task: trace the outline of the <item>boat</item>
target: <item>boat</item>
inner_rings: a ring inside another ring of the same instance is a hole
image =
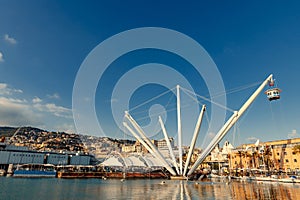
[[[294,179],[295,184],[296,183],[300,183],[300,179]]]
[[[291,177],[287,177],[285,178],[279,178],[278,181],[284,183],[295,183],[295,179]]]
[[[170,179],[173,180],[186,180],[187,178],[183,176],[170,176]]]
[[[256,177],[250,176],[242,176],[240,180],[243,181],[252,181],[256,179]]]
[[[58,166],[56,167],[57,171],[57,178],[100,178],[104,177],[104,172],[100,171],[96,171],[98,170],[94,167],[96,166],[87,165],[85,166],[79,165],[65,165],[61,166]]]
[[[211,173],[211,174],[208,175],[208,178],[223,179],[227,179],[229,177],[226,175],[220,175]]]
[[[295,183],[295,180],[292,178],[282,178],[277,180],[280,182],[287,183]]]
[[[56,177],[56,171],[54,167],[54,165],[48,164],[25,164],[21,165],[17,165],[17,167],[14,171],[13,173],[13,177],[24,177],[29,178],[33,177],[40,178],[52,178]]]
[[[64,172],[61,171],[57,172],[57,178],[101,178],[105,177],[104,174],[104,172]]]

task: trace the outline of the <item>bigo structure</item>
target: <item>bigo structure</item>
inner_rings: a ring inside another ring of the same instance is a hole
[[[160,164],[166,168],[172,176],[171,179],[188,179],[195,171],[198,167],[211,152],[215,147],[219,143],[238,120],[254,101],[260,93],[264,90],[265,86],[269,85],[270,87],[274,86],[274,80],[272,74],[267,77],[255,91],[241,107],[238,111],[234,111],[232,115],[225,123],[217,133],[216,135],[202,152],[194,164],[190,166],[190,162],[201,126],[203,115],[206,109],[206,105],[203,105],[199,115],[190,145],[187,157],[184,165],[183,166],[182,145],[181,115],[180,98],[180,87],[178,84],[176,88],[177,104],[177,117],[178,151],[178,158],[176,159],[173,151],[169,142],[168,135],[161,117],[159,117],[159,122],[170,152],[171,157],[173,166],[170,165],[162,154],[146,135],[146,134],[141,127],[131,115],[128,111],[125,111],[125,119],[127,119],[129,123],[123,122],[124,127],[153,155],[160,163]],[[281,90],[277,88],[271,88],[266,91],[267,96],[270,101],[279,99]]]

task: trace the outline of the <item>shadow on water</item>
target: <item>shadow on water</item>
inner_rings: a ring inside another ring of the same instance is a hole
[[[277,183],[241,182],[235,181],[229,182],[213,182],[209,181],[205,182],[183,181],[177,180],[150,180],[146,179],[140,180],[127,180],[121,181],[118,179],[109,179],[105,180],[99,179],[40,179],[12,178],[0,177],[0,199],[43,199],[47,200],[64,199],[137,199],[177,199],[181,200],[198,199],[283,199],[297,199],[300,195],[300,184]]]

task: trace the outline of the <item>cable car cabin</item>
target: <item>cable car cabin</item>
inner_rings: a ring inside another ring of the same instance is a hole
[[[270,88],[272,89],[267,89],[269,90],[265,91],[265,94],[267,94],[267,99],[268,97],[269,101],[276,100],[280,99],[280,95],[281,91],[279,88]]]

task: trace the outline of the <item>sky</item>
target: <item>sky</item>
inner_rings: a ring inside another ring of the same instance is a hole
[[[233,110],[238,110],[259,85],[269,74],[273,73],[277,85],[282,91],[280,100],[269,102],[263,92],[258,97],[234,128],[224,137],[236,145],[257,141],[268,141],[299,137],[300,126],[299,89],[298,78],[300,70],[300,3],[296,1],[283,2],[279,1],[162,1],[61,1],[49,0],[37,1],[33,0],[25,1],[4,0],[0,2],[0,126],[34,126],[52,131],[78,132],[84,134],[132,139],[129,132],[124,133],[118,127],[126,110],[143,126],[148,135],[159,138],[164,137],[159,132],[158,117],[161,113],[170,136],[176,137],[177,127],[175,86],[178,84],[198,94],[210,98],[225,89],[226,93],[213,99],[217,102],[223,102],[224,107],[229,108],[211,120],[213,103],[201,100],[201,104],[197,104],[181,91],[182,102],[183,142],[188,146],[202,103],[206,104],[207,110],[201,131],[198,145],[211,140],[222,123],[222,113],[226,113],[225,119],[229,118]],[[202,68],[216,69],[210,77],[204,77],[188,58],[167,49],[143,47],[143,43],[150,42],[152,46],[169,45],[200,62],[208,61],[212,63]],[[165,31],[190,38],[204,49],[202,53],[191,48],[185,48],[186,43],[163,34],[152,34],[147,27],[153,27],[161,32]],[[128,30],[143,30],[128,40]],[[89,74],[81,76],[88,64],[95,68]],[[125,51],[127,47],[135,45],[142,47]],[[153,101],[146,101],[162,93],[166,93]],[[106,66],[102,63],[115,56]],[[75,117],[85,125],[80,126],[78,121],[73,122]],[[75,84],[79,76],[83,77],[79,82],[79,86]],[[118,36],[121,41],[112,43]],[[217,84],[208,87],[208,82]],[[218,85],[218,79],[223,83]],[[95,115],[89,109],[94,109]]]

